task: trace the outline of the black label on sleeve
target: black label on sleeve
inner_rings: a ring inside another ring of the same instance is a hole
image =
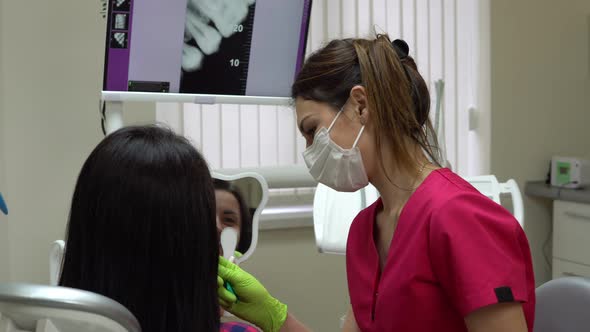
[[[514,302],[514,297],[511,288],[509,287],[503,286],[505,287],[499,287],[494,289],[497,299],[499,303],[504,302]]]

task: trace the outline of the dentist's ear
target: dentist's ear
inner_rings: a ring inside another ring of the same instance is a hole
[[[368,122],[369,113],[367,105],[368,104],[368,100],[365,88],[363,86],[357,85],[351,89],[350,96],[351,102],[352,100],[355,107],[355,111],[360,120],[361,124],[364,125]]]

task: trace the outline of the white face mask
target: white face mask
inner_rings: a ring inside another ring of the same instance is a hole
[[[351,149],[344,149],[338,145],[330,138],[329,133],[342,111],[340,110],[332,122],[329,128],[322,127],[315,135],[313,144],[302,153],[310,173],[315,180],[335,190],[343,192],[353,192],[368,185],[369,181],[365,171],[360,151],[357,145],[359,139],[364,130],[364,126],[362,126],[355,140]]]

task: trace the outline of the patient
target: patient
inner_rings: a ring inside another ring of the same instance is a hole
[[[217,213],[217,227],[219,232],[228,227],[234,228],[238,233],[238,244],[236,249],[239,253],[243,254],[247,251],[251,244],[252,238],[252,215],[241,191],[232,182],[218,179],[213,179],[214,183]]]
[[[188,141],[169,130],[154,126],[124,128],[106,137],[92,152],[82,167],[74,192],[69,219],[64,261],[59,285],[95,292],[114,299],[129,309],[139,321],[143,331],[219,331],[220,327],[217,291],[218,237],[216,228],[215,199],[213,184],[207,164],[203,158]]]

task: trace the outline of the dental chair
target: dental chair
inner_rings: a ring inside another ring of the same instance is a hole
[[[508,193],[511,196],[512,212],[515,218],[524,229],[524,209],[522,196],[518,185],[515,180],[511,179],[503,183],[498,182],[497,178],[493,175],[481,175],[483,176],[466,177],[465,180],[469,182],[474,187],[484,195],[488,197],[497,203],[502,205],[501,196]]]
[[[316,244],[320,253],[345,255],[346,251],[346,244],[349,230],[353,220],[360,211],[370,205],[378,199],[379,194],[376,188],[370,184],[364,188],[352,193],[346,192],[339,192],[319,183],[314,194],[313,211],[314,232],[316,239]]]
[[[319,183],[314,196],[313,213],[314,231],[318,250],[322,253],[345,255],[346,251],[346,244],[348,236],[348,232],[353,220],[360,211],[374,202],[379,196],[378,190],[370,184],[366,187],[353,193],[339,192]],[[501,195],[511,194],[513,214],[523,228],[524,226],[524,213],[522,197],[517,183],[511,179],[504,183],[499,183],[495,175],[487,175],[464,178],[468,182],[484,195],[488,197],[497,203],[501,205]]]
[[[140,332],[141,328],[137,320],[125,307],[111,299],[94,293],[71,288],[29,284],[9,283],[0,283],[0,332],[22,332],[26,331],[45,332],[79,332],[83,331],[100,332]]]
[[[590,306],[590,279],[578,277],[564,277],[549,281],[536,289],[536,300],[534,332],[567,332],[590,331],[590,316],[588,313]]]
[[[65,249],[65,242],[62,240],[57,240],[52,243],[50,248],[49,263],[49,269],[50,285],[54,286],[58,286],[60,276],[62,261]]]

